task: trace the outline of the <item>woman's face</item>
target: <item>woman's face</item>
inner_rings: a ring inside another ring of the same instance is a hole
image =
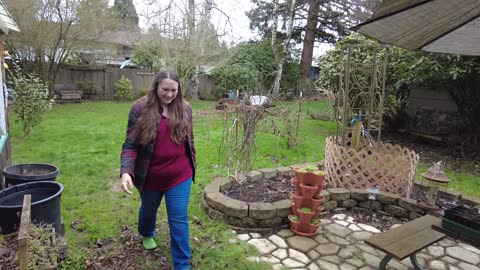
[[[171,79],[166,78],[161,81],[158,86],[157,91],[157,95],[159,98],[160,102],[162,106],[170,104],[176,97],[178,93],[178,83],[175,81]]]

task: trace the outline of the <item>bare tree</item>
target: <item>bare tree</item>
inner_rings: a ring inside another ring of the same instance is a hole
[[[92,41],[101,37],[104,32],[112,26],[112,21],[109,15],[107,0],[35,0],[4,0],[5,4],[17,22],[21,31],[8,36],[7,43],[8,48],[15,53],[21,62],[25,70],[37,74],[49,87],[51,93],[55,79],[62,64],[66,61],[73,52],[85,47]]]
[[[276,34],[277,36],[278,14],[278,0],[274,0],[274,10],[273,14],[274,18],[273,23],[274,27],[272,29],[272,49],[274,53],[275,59],[277,66],[277,70],[273,88],[273,96],[276,97],[279,95],[281,76],[282,78],[284,60],[288,53],[288,48],[292,32],[293,24],[293,19],[295,15],[295,6],[296,0],[291,0],[291,4],[290,8],[289,19],[287,23],[287,32],[285,40],[284,39],[282,49],[280,52],[280,47],[277,43],[277,39]]]

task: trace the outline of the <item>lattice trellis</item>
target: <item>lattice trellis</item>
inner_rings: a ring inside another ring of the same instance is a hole
[[[370,143],[364,141],[361,150],[357,151],[353,148],[341,146],[334,137],[328,137],[326,140],[325,155],[325,168],[327,172],[326,182],[330,185],[336,187],[365,189],[372,186],[377,185],[381,190],[393,193],[406,198],[410,193],[419,159],[419,155],[407,148],[382,142]]]

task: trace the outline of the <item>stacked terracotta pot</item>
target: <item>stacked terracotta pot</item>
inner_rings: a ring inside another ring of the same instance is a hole
[[[291,194],[292,200],[292,204],[291,206],[293,214],[288,217],[291,223],[291,230],[298,235],[307,236],[314,236],[318,227],[320,226],[320,219],[318,218],[319,214],[323,208],[321,206],[324,200],[324,196],[319,196],[324,187],[325,179],[325,173],[317,168],[312,166],[302,168],[294,168],[295,176],[291,181],[295,188],[295,189]]]

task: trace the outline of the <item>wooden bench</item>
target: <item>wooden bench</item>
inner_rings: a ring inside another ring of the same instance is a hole
[[[388,263],[392,258],[400,261],[409,256],[415,270],[421,270],[416,258],[416,253],[421,250],[441,240],[446,237],[446,235],[436,230],[432,229],[432,225],[441,225],[441,219],[430,215],[426,215],[393,229],[371,237],[364,242],[369,245],[386,253],[386,256],[381,261],[379,267],[380,270],[385,270]]]

